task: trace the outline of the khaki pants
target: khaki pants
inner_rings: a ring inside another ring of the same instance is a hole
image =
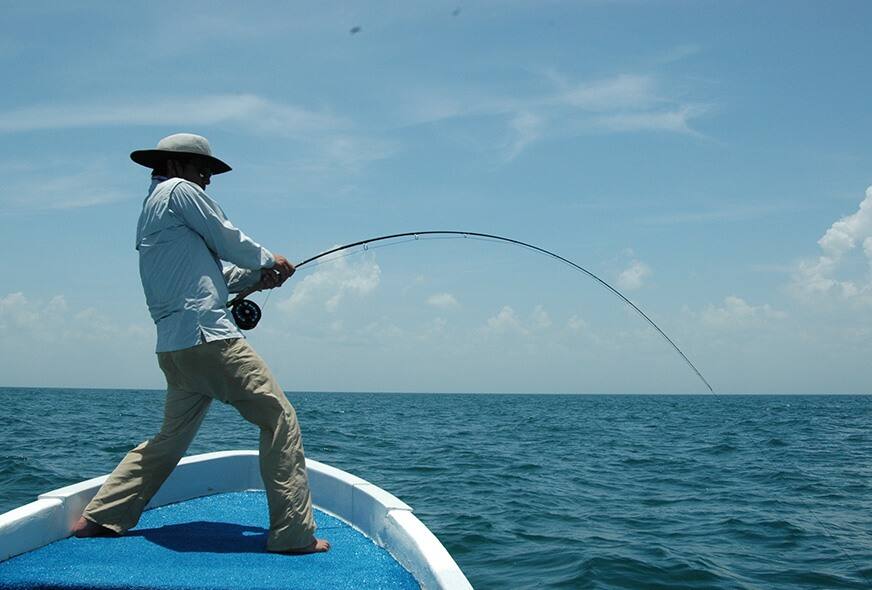
[[[295,412],[264,362],[247,342],[242,338],[215,341],[178,351],[158,353],[158,360],[168,382],[163,426],[158,434],[129,452],[109,477],[84,511],[85,518],[121,533],[136,525],[145,506],[173,470],[191,443],[213,398],[234,406],[244,418],[260,428],[260,468],[268,500],[270,523],[267,550],[278,551],[301,548],[313,543],[315,529],[301,435]]]

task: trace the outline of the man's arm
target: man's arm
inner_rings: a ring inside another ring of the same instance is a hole
[[[284,256],[275,255],[252,240],[230,222],[218,204],[207,196],[205,192],[189,182],[180,182],[174,187],[171,197],[171,202],[174,210],[190,228],[197,232],[204,240],[209,248],[222,260],[224,278],[231,292],[250,292],[278,287],[294,274],[296,268]],[[227,262],[232,268],[228,269]]]
[[[224,278],[230,293],[238,293],[253,286],[260,281],[262,271],[251,270],[242,268],[226,261],[222,261],[222,270]]]
[[[229,292],[238,294],[234,301],[242,299],[254,292],[279,287],[289,278],[293,275],[296,269],[286,258],[280,255],[275,255],[276,264],[271,269],[262,269],[258,276],[258,271],[247,271],[229,263],[223,262],[224,268],[224,277],[227,282]],[[254,280],[259,276],[259,280]]]
[[[246,270],[258,270],[264,268],[272,268],[276,263],[276,257],[269,251],[252,240],[230,222],[216,202],[209,198],[206,193],[191,183],[183,181],[174,186],[170,199],[173,211],[193,230],[201,236],[209,248],[220,258]]]

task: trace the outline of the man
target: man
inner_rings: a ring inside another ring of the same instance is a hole
[[[233,405],[245,419],[260,427],[260,468],[267,495],[270,523],[267,551],[296,554],[328,551],[329,542],[314,538],[315,529],[301,436],[295,412],[262,359],[245,340],[226,309],[228,294],[249,288],[264,289],[278,287],[294,273],[294,266],[283,256],[273,254],[244,235],[226,217],[220,206],[204,192],[212,176],[232,170],[228,165],[214,156],[205,137],[183,133],[163,138],[154,150],[137,150],[131,154],[132,161],[152,169],[152,183],[138,223],[136,247],[139,252],[140,273],[148,307],[157,327],[157,359],[168,383],[164,417],[160,432],[128,453],[88,505],[73,531],[77,537],[120,535],[136,524],[146,504],[177,465],[198,429],[213,398]]]

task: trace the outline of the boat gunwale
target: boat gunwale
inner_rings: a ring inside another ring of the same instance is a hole
[[[314,506],[352,526],[387,551],[414,576],[424,589],[468,589],[472,587],[454,560],[436,537],[413,513],[412,507],[383,489],[359,477],[324,463],[306,458],[306,465]],[[73,525],[108,475],[104,475],[41,494],[36,501],[0,515],[0,562],[70,536]],[[257,450],[230,450],[184,457],[146,508],[152,508],[220,493],[263,489]]]

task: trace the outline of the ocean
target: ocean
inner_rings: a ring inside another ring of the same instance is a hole
[[[541,395],[347,393],[287,393],[297,410],[308,456],[363,477],[404,500],[443,543],[477,589],[868,588],[872,587],[872,409],[871,396]],[[0,513],[34,500],[38,493],[109,472],[130,448],[156,433],[161,424],[163,395],[161,391],[0,388]],[[257,430],[239,417],[232,408],[215,401],[188,454],[231,449],[257,449]]]

